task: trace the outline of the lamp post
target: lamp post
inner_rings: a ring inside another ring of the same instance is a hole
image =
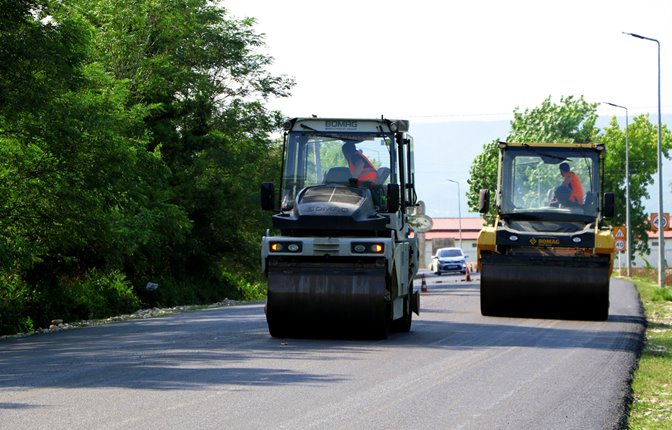
[[[658,60],[658,140],[657,144],[658,170],[659,199],[658,218],[659,247],[658,278],[658,283],[661,288],[665,286],[665,259],[663,215],[663,197],[662,150],[661,146],[662,142],[662,138],[661,125],[662,121],[661,116],[661,81],[660,58],[660,42],[656,39],[643,36],[638,34],[623,32],[625,34],[637,38],[654,42],[657,44]]]
[[[461,217],[461,208],[460,203],[461,197],[460,190],[460,186],[459,182],[456,181],[451,179],[446,179],[450,182],[457,184],[458,196],[458,217],[459,239],[459,246],[461,250],[462,248],[462,236]]]
[[[627,107],[608,102],[603,102],[603,103],[614,107],[621,108],[625,110],[625,170],[626,198],[626,238],[627,276],[631,277],[631,243],[630,220],[630,189],[629,166],[629,148],[628,117],[628,111]]]

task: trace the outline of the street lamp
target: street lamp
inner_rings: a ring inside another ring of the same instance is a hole
[[[657,44],[658,54],[658,140],[657,144],[658,170],[659,199],[658,218],[659,247],[658,283],[661,288],[665,286],[665,266],[664,230],[663,225],[664,221],[663,212],[663,185],[662,162],[662,150],[661,145],[662,141],[661,122],[662,124],[661,113],[661,82],[660,59],[660,42],[656,39],[643,36],[638,34],[624,32],[622,33],[640,39],[652,41]]]
[[[603,103],[614,107],[621,108],[625,110],[625,170],[626,194],[626,238],[627,276],[631,277],[631,244],[630,221],[630,187],[629,164],[629,145],[628,138],[629,140],[628,125],[628,111],[627,107],[608,102],[603,102]]]
[[[446,179],[450,182],[457,184],[458,196],[458,217],[459,239],[459,246],[461,250],[462,248],[462,236],[461,217],[461,212],[460,201],[461,199],[460,186],[459,182],[456,181],[451,179]]]

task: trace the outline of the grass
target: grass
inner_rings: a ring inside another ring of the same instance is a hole
[[[672,429],[672,286],[668,283],[666,288],[662,289],[648,276],[636,276],[631,279],[636,285],[643,303],[647,321],[646,340],[632,383],[633,399],[628,419],[629,428],[635,430],[655,430]]]

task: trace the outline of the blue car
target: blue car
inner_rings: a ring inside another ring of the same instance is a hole
[[[465,274],[466,272],[466,259],[461,248],[440,248],[432,258],[431,271],[438,275],[451,272]]]

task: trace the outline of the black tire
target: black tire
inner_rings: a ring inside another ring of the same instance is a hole
[[[480,304],[481,314],[484,316],[497,316],[498,309],[497,308],[497,301],[490,295],[486,287],[485,289],[482,281],[481,283],[480,290]]]
[[[583,305],[580,309],[580,313],[577,317],[577,319],[581,319],[595,321],[603,321],[608,319],[609,309],[609,303],[608,298],[605,297]]]
[[[605,305],[601,305],[603,306],[598,307],[593,315],[595,321],[603,321],[608,319],[609,311],[609,305],[608,303]]]
[[[392,327],[393,322],[391,318],[391,305],[389,302],[386,306],[387,310],[384,315],[382,315],[376,325],[372,329],[372,337],[379,339],[386,339],[389,337]]]
[[[282,324],[277,322],[273,322],[268,321],[268,326],[270,335],[275,338],[286,338],[290,337],[290,331],[286,324]]]
[[[413,292],[413,283],[411,282],[408,293],[404,299],[404,313],[402,318],[392,321],[392,327],[395,332],[409,332],[411,328],[412,323],[412,319],[411,300]]]

